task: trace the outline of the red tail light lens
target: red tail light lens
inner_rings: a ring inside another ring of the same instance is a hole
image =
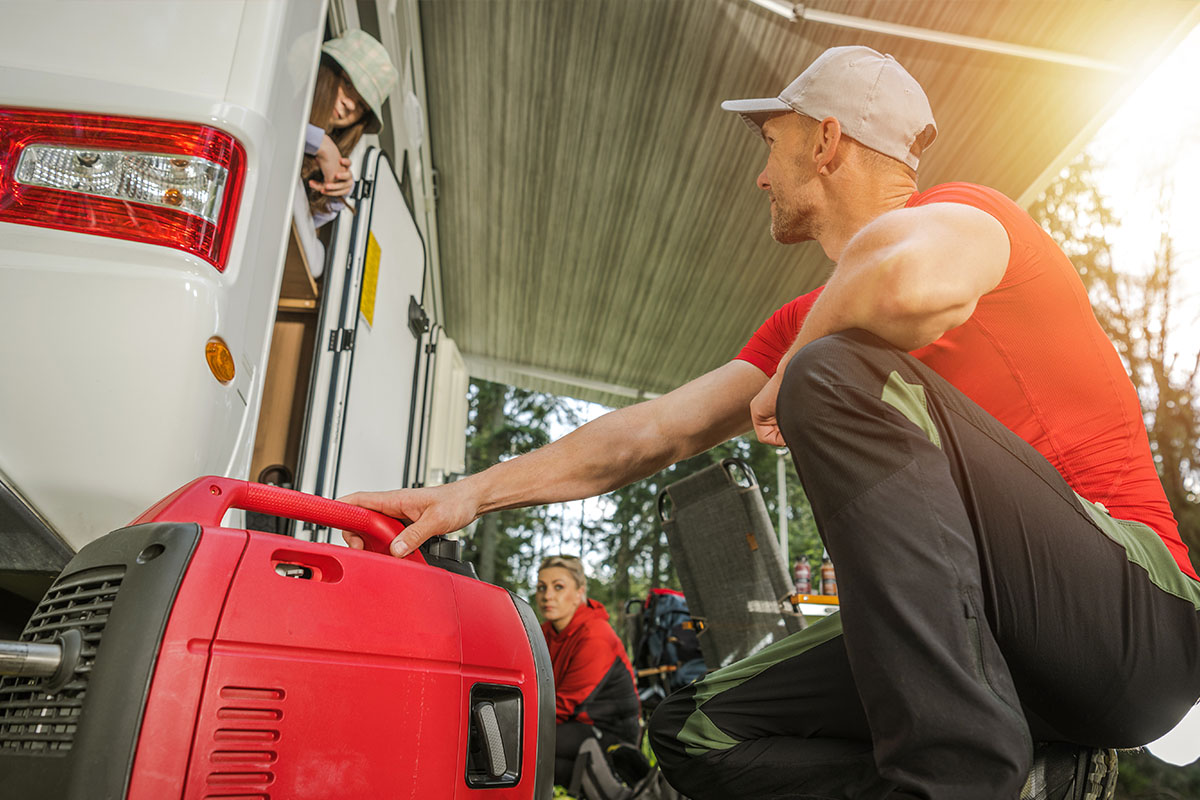
[[[10,222],[131,240],[177,248],[200,257],[222,272],[226,267],[243,186],[245,167],[245,149],[231,135],[210,127],[186,123],[27,109],[0,108],[0,222]]]

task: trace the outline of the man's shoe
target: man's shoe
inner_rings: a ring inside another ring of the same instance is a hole
[[[1112,800],[1115,792],[1117,772],[1117,754],[1115,750],[1085,747],[1064,743],[1043,743],[1035,747],[1033,765],[1028,778],[1019,796],[1019,800]]]

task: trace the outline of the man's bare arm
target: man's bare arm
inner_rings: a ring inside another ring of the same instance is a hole
[[[891,211],[868,224],[848,243],[821,297],[814,305],[794,345],[793,352],[814,339],[842,329],[860,328],[874,333],[900,349],[910,351],[931,343],[970,317],[979,298],[999,284],[1009,260],[1009,243],[1006,231],[994,217],[979,209],[961,204],[939,203]]]
[[[960,204],[940,203],[888,212],[864,227],[847,245],[824,291],[814,304],[792,346],[780,362],[780,368],[750,405],[754,427],[760,441],[783,445],[775,416],[776,397],[784,369],[793,355],[810,342],[836,331],[858,328],[874,333],[905,352],[928,345],[970,318],[980,297],[1000,283],[1009,259],[1010,244],[1005,229],[995,218],[980,209]]]
[[[483,513],[509,508],[572,500],[601,494],[648,476],[673,463],[706,450],[751,428],[749,402],[768,380],[761,370],[745,362],[734,360],[661,397],[605,414],[551,444],[445,486],[385,492],[359,492],[341,500],[413,521],[392,544],[393,555],[403,556],[432,536],[461,529]],[[349,536],[351,546],[362,546],[357,537]]]

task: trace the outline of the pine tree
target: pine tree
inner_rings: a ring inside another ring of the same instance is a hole
[[[549,443],[551,424],[558,420],[571,425],[577,422],[571,403],[563,398],[476,379],[470,385],[467,460],[468,473],[479,472],[495,464]],[[553,524],[549,507],[542,506],[494,512],[482,516],[464,542],[464,557],[473,563],[480,579],[503,586],[519,594],[526,594],[538,554],[534,540],[543,537]]]

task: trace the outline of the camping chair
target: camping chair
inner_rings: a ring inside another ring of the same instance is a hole
[[[793,585],[781,555],[766,507],[752,470],[741,460],[730,458],[667,486],[659,496],[659,515],[692,617],[701,622],[700,643],[705,663],[710,671],[735,662],[804,627],[803,616],[797,611]]]

